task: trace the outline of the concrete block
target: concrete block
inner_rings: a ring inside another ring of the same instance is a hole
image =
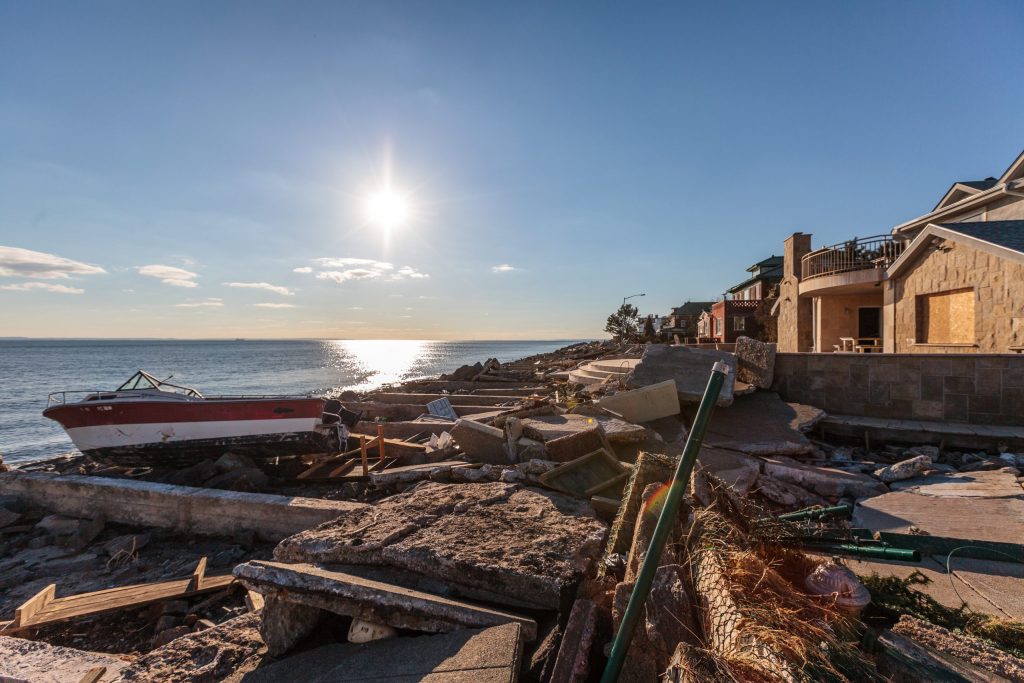
[[[736,357],[730,353],[719,351],[651,344],[647,346],[640,362],[626,380],[630,387],[644,387],[674,379],[677,389],[679,401],[683,403],[699,403],[707,386],[711,371],[715,363],[721,361],[729,365],[729,375],[723,384],[717,406],[727,406],[732,403],[737,364]]]
[[[804,488],[827,498],[834,499],[846,496],[857,498],[862,498],[880,495],[888,492],[888,488],[882,483],[868,475],[829,468],[810,466],[788,458],[764,458],[763,470],[765,474],[778,480]]]
[[[599,407],[612,411],[630,422],[643,423],[678,414],[680,409],[679,398],[674,380],[667,380],[652,385],[603,397],[596,403]]]
[[[590,429],[573,433],[548,441],[543,446],[549,460],[557,462],[567,463],[600,449],[604,449],[610,453],[615,453],[601,427],[599,423]]]
[[[517,621],[522,626],[524,640],[531,641],[536,637],[537,627],[534,619],[438,595],[307,564],[288,564],[257,560],[238,565],[233,572],[245,586],[268,597],[275,596],[287,602],[317,608],[363,620],[397,628],[429,632],[447,632],[465,628],[486,627]]]
[[[465,457],[474,462],[493,464],[511,464],[514,460],[506,449],[505,438],[503,430],[476,421],[465,419],[456,420],[451,432],[452,436],[461,449]]]
[[[11,471],[0,475],[0,493],[17,495],[29,503],[70,516],[91,518],[101,516],[109,522],[170,529],[201,534],[231,536],[238,532],[253,531],[262,539],[275,541],[343,515],[370,507],[360,503],[197,488],[131,480],[79,475],[59,475],[51,473]]]
[[[79,650],[67,647],[55,646],[42,642],[4,636],[0,636],[0,681],[7,683],[55,683],[78,682],[94,667],[107,667],[102,680],[109,681],[116,679],[126,662],[113,655]]]
[[[587,679],[590,652],[596,629],[596,606],[592,601],[585,599],[577,599],[573,604],[550,679],[550,683],[581,683]]]
[[[523,647],[520,625],[514,623],[483,629],[467,629],[438,635],[415,637],[398,637],[361,644],[350,643],[325,645],[259,668],[245,677],[246,683],[292,683],[300,678],[305,683],[352,683],[366,681],[385,683],[410,683],[414,681],[438,683],[513,683],[518,680]]]
[[[638,442],[645,438],[646,432],[644,427],[611,416],[598,409],[593,409],[593,414],[584,411],[581,406],[577,413],[531,417],[521,420],[524,436],[545,443],[556,439],[593,429],[598,426],[602,428],[609,442],[613,444]]]
[[[770,389],[773,383],[776,352],[776,345],[759,341],[745,336],[741,336],[736,339],[735,353],[737,360],[737,380],[754,386],[761,389]]]

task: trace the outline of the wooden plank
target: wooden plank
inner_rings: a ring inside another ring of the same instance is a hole
[[[27,601],[17,608],[15,612],[14,624],[19,627],[31,621],[34,616],[54,600],[55,594],[56,584],[50,584],[44,588]]]
[[[257,611],[263,608],[265,603],[264,597],[261,594],[251,590],[247,590],[247,593],[245,597],[245,603],[248,610],[252,612]]]
[[[367,443],[364,437],[360,436],[360,454],[362,469],[362,476],[368,476],[368,464]]]
[[[199,589],[191,589],[194,577],[184,578],[161,582],[133,585],[80,594],[63,598],[53,598],[28,618],[0,624],[0,632],[9,633],[41,625],[66,621],[82,617],[173,599],[226,589],[236,581],[232,575],[226,575],[209,577],[204,575]]]
[[[207,557],[203,555],[200,559],[192,575],[189,585],[189,591],[195,591],[200,590],[204,581],[207,564]]]
[[[98,666],[90,669],[79,681],[79,683],[98,683],[106,672],[106,666]]]

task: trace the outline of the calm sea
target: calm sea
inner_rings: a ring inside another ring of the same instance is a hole
[[[174,382],[193,387],[205,394],[322,394],[347,388],[366,390],[388,383],[449,372],[462,365],[494,357],[503,362],[551,351],[576,341],[478,341],[466,342],[383,340],[379,341],[186,341],[0,340],[0,453],[6,463],[38,459],[75,450],[60,426],[41,416],[50,392],[81,389],[115,389],[140,368],[162,379],[173,376]]]

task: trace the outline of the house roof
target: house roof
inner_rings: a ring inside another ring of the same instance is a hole
[[[930,223],[911,243],[890,267],[887,274],[889,278],[895,277],[911,265],[919,255],[933,243],[936,238],[960,242],[998,257],[1024,264],[1024,219],[1004,221],[972,222],[940,224]]]
[[[747,269],[748,272],[753,272],[759,269],[765,269],[777,267],[781,267],[785,259],[781,256],[777,256],[773,255],[761,261],[756,263]]]
[[[688,316],[698,315],[705,310],[710,309],[714,302],[700,302],[688,301],[680,306],[672,309],[672,315],[683,316]]]
[[[997,184],[997,180],[993,176],[983,180],[973,181],[959,181],[953,184],[934,207],[933,211],[955,203],[970,196],[978,194],[993,187]]]
[[[1003,221],[969,222],[942,224],[941,227],[996,245],[1024,253],[1024,220],[1005,220]]]
[[[729,294],[743,289],[761,280],[781,280],[783,275],[783,268],[781,261],[781,257],[778,257],[780,261],[779,265],[763,269],[756,275],[726,290]]]

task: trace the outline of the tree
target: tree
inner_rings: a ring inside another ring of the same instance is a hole
[[[775,303],[778,299],[777,295],[774,291],[770,293],[769,297],[761,300],[755,312],[754,318],[757,329],[755,333],[747,335],[767,343],[776,343],[778,340],[778,315],[772,315],[771,311]]]
[[[619,340],[629,340],[633,338],[637,335],[638,329],[637,319],[639,311],[634,305],[624,303],[616,312],[608,316],[605,331],[611,334]]]

